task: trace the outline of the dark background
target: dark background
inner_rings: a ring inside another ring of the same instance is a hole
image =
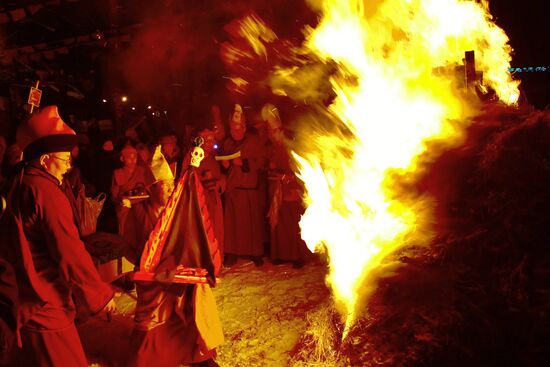
[[[40,78],[43,91],[42,105],[57,104],[67,120],[71,114],[73,119],[114,119],[120,129],[146,117],[158,126],[177,127],[201,124],[209,119],[210,104],[221,104],[224,118],[231,103],[241,101],[242,97],[228,92],[225,68],[220,59],[220,45],[229,38],[225,26],[253,9],[279,37],[295,41],[301,37],[300,29],[306,24],[315,24],[316,16],[303,1],[288,0],[256,1],[101,0],[93,1],[67,0],[2,0],[0,4],[0,98],[1,132],[5,132],[13,120],[18,120],[22,114],[18,107],[25,105],[29,87]],[[513,1],[493,0],[489,4],[496,23],[506,31],[514,48],[512,67],[545,66],[550,69],[549,45],[547,28],[550,18],[541,1]],[[542,110],[550,103],[549,91],[550,71],[515,73],[514,77],[520,79],[528,101]],[[128,103],[120,103],[121,95],[128,95]],[[254,105],[254,96],[249,96],[248,102]]]

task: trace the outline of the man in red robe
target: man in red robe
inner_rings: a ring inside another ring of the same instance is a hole
[[[135,265],[139,265],[140,259],[144,246],[148,239],[151,232],[155,226],[174,188],[174,177],[168,163],[161,152],[160,145],[155,149],[150,166],[154,181],[149,186],[150,197],[144,200],[135,203],[129,211],[123,233],[123,238],[130,248],[125,257]]]
[[[24,151],[23,162],[15,173],[7,199],[7,209],[1,219],[2,241],[0,256],[13,267],[18,290],[16,302],[17,331],[22,352],[13,365],[20,366],[35,366],[84,367],[88,365],[74,322],[76,306],[93,314],[103,311],[114,311],[113,290],[101,280],[80,238],[68,200],[60,188],[63,176],[71,167],[70,153],[76,142],[76,133],[62,121],[55,106],[50,106],[32,116],[18,127],[16,138],[18,144]]]
[[[113,175],[111,189],[112,200],[114,200],[120,235],[124,236],[125,223],[132,204],[133,198],[144,193],[146,187],[151,181],[150,175],[143,166],[138,165],[138,153],[135,147],[129,143],[122,148],[120,155],[120,159],[124,166],[114,170]]]
[[[227,170],[227,182],[225,196],[224,208],[226,265],[230,265],[236,261],[237,256],[250,257],[258,267],[263,264],[262,257],[264,253],[263,238],[263,228],[265,213],[262,213],[259,186],[259,178],[260,170],[265,166],[265,156],[262,152],[264,148],[256,134],[247,133],[245,120],[241,106],[236,105],[230,121],[230,135],[224,143],[224,154],[231,155],[240,151],[240,157],[222,163]]]
[[[291,166],[291,159],[288,148],[288,141],[277,110],[273,106],[267,117],[269,137],[270,142],[268,168],[270,206],[268,214],[271,231],[270,252],[271,261],[275,264],[286,262],[291,262],[296,269],[303,266],[306,260],[312,256],[305,243],[301,238],[299,224],[300,218],[305,209],[302,204],[303,186],[295,174]]]

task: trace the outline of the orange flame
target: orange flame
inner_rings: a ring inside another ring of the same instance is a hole
[[[368,2],[356,0],[325,0],[318,4],[323,16],[317,28],[306,30],[307,40],[302,53],[314,54],[325,63],[335,63],[339,71],[329,78],[335,97],[327,112],[331,125],[311,131],[313,125],[322,125],[319,118],[310,117],[307,139],[296,142],[302,149],[293,153],[299,165],[299,174],[307,189],[305,200],[307,209],[301,221],[302,236],[310,249],[326,250],[330,260],[330,272],[328,279],[336,299],[343,308],[347,331],[355,320],[361,295],[366,296],[374,289],[376,274],[395,265],[386,259],[388,255],[408,244],[427,244],[431,237],[432,199],[416,192],[414,186],[431,161],[445,149],[461,145],[464,133],[479,104],[477,97],[464,89],[464,72],[460,70],[465,51],[475,50],[477,69],[483,76],[479,86],[492,88],[500,100],[513,105],[518,99],[518,83],[512,80],[508,72],[511,51],[506,34],[492,22],[486,3],[458,0],[381,0]],[[295,69],[280,70],[272,82],[273,90],[282,90],[280,78],[293,88],[304,85],[303,79],[327,78],[321,74],[299,73]],[[305,86],[319,85],[316,81]]]
[[[220,52],[223,61],[230,71],[231,75],[224,77],[229,80],[228,87],[231,91],[241,94],[245,94],[248,91],[251,80],[248,80],[254,72],[254,68],[261,62],[266,62],[268,58],[268,51],[267,46],[277,41],[277,36],[263,21],[260,17],[253,12],[251,12],[238,19],[233,21],[224,27],[230,36],[230,41],[225,42],[221,45]]]

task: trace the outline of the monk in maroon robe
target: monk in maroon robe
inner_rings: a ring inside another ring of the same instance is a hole
[[[13,267],[18,290],[16,302],[17,330],[22,351],[13,363],[14,366],[35,366],[84,367],[88,365],[74,322],[77,307],[94,315],[102,310],[114,311],[113,292],[108,284],[102,282],[80,238],[68,200],[60,188],[64,173],[70,168],[71,162],[70,152],[76,143],[75,133],[60,118],[55,106],[45,108],[20,125],[16,135],[17,143],[24,149],[24,161],[15,173],[8,195],[6,212],[2,216],[0,226],[3,239],[0,249],[0,256]]]
[[[276,264],[283,262],[292,262],[295,268],[303,267],[304,262],[312,255],[300,235],[299,221],[301,216],[305,211],[302,203],[303,187],[293,171],[291,165],[291,159],[286,142],[286,136],[277,114],[277,119],[269,120],[269,137],[270,141],[268,170],[270,208],[268,213],[271,231],[270,254],[271,261]]]
[[[136,197],[145,192],[145,188],[151,181],[150,175],[143,166],[138,165],[138,152],[133,146],[128,144],[121,151],[120,159],[124,166],[115,170],[113,174],[111,189],[112,200],[114,200],[119,229],[119,234],[123,236],[123,232],[125,227],[125,222],[133,201],[132,197]]]
[[[247,132],[243,113],[240,106],[237,104],[230,123],[230,135],[224,143],[224,154],[229,155],[240,151],[240,157],[222,163],[227,170],[227,181],[224,205],[226,265],[231,265],[235,260],[237,256],[243,256],[250,257],[258,267],[263,264],[262,257],[264,253],[263,242],[263,225],[264,217],[261,210],[259,186],[259,173],[265,163],[265,155],[261,153],[264,148],[256,135]]]

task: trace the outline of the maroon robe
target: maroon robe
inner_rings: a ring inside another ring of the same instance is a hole
[[[261,158],[261,163],[258,178],[258,185],[259,201],[262,224],[262,239],[264,243],[268,243],[270,240],[270,229],[267,217],[269,206],[269,202],[267,168],[267,163],[269,159],[269,145],[270,143],[268,135],[268,128],[266,123],[261,123],[263,124],[255,126],[255,131],[260,142],[261,150],[257,152]]]
[[[261,153],[264,148],[256,135],[247,132],[242,140],[238,142],[230,137],[224,142],[224,154],[229,155],[240,151],[243,163],[241,167],[231,164],[227,176],[227,184],[224,198],[225,246],[226,253],[230,254],[248,256],[260,256],[264,255],[263,242],[263,227],[265,218],[261,209],[261,201],[259,189],[259,171],[263,167],[265,155]]]
[[[269,214],[271,229],[270,257],[272,260],[289,261],[305,261],[310,253],[307,246],[301,238],[299,225],[300,217],[305,212],[301,200],[303,188],[293,171],[290,162],[290,156],[286,147],[283,142],[275,142],[270,146],[269,165],[269,187],[270,207]]]
[[[21,337],[23,351],[22,356],[27,362],[16,361],[16,365],[58,366],[88,366],[74,323],[77,302],[79,309],[93,314],[101,311],[113,296],[113,292],[108,284],[102,282],[79,236],[68,200],[60,188],[57,179],[38,166],[30,165],[24,168],[22,173],[17,175],[8,197],[8,209],[2,217],[0,226],[4,240],[0,252],[1,256],[13,266],[18,288],[18,297],[17,322]]]
[[[128,178],[126,171],[122,168],[116,169],[113,174],[111,189],[112,198],[115,203],[115,208],[118,222],[119,234],[123,236],[123,231],[125,226],[125,222],[130,208],[124,207],[121,203],[123,198],[129,195],[129,193],[137,188],[144,188],[152,181],[149,174],[144,167],[137,165],[132,173]]]

